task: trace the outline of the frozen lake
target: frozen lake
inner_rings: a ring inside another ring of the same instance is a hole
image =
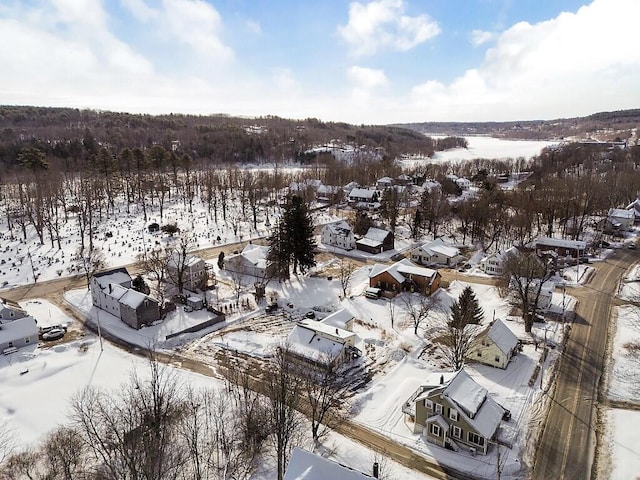
[[[436,152],[433,158],[417,160],[404,160],[403,164],[408,167],[415,163],[433,163],[450,162],[457,163],[481,158],[488,159],[516,159],[523,156],[527,160],[536,155],[538,155],[543,148],[558,143],[551,141],[508,140],[491,137],[479,136],[469,136],[464,138],[468,141],[468,148],[462,148],[454,149],[442,152]]]

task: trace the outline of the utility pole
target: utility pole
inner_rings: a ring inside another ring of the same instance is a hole
[[[496,440],[497,459],[496,472],[496,480],[500,480],[501,478],[501,466],[500,449],[500,445],[497,439]]]

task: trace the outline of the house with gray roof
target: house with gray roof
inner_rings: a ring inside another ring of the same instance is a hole
[[[467,356],[468,360],[475,361],[499,368],[506,369],[509,362],[514,355],[518,352],[519,346],[519,341],[516,336],[502,320],[496,319],[485,329],[476,336]]]
[[[26,316],[11,320],[4,321],[0,325],[0,353],[4,353],[7,349],[20,348],[31,345],[37,345],[38,341],[38,329],[36,321],[32,316]]]
[[[353,250],[356,246],[355,242],[356,242],[353,230],[349,224],[349,223],[344,220],[339,220],[341,221],[331,223],[324,225],[321,231],[321,243],[327,246],[340,248],[346,250]]]
[[[356,249],[359,250],[374,254],[382,253],[384,251],[390,250],[394,248],[394,237],[393,232],[374,227],[370,227],[364,236],[355,242]]]
[[[12,300],[2,297],[0,297],[0,324],[8,321],[12,321],[21,318],[26,317],[27,315],[26,311],[16,302]]]
[[[247,244],[240,253],[230,255],[224,259],[224,269],[229,272],[256,277],[261,279],[272,277],[274,272],[274,265],[269,265],[268,256],[269,247],[255,244]]]
[[[445,242],[442,238],[437,238],[430,242],[414,248],[410,251],[410,257],[412,261],[424,265],[437,265],[454,266],[464,260],[458,248]]]
[[[146,295],[131,288],[131,278],[125,268],[118,268],[113,270],[97,273],[92,277],[90,285],[93,306],[117,317],[132,328],[139,329],[160,319],[160,307],[158,301]]]
[[[353,332],[321,322],[309,319],[303,319],[297,323],[287,337],[288,353],[302,361],[313,364],[323,364],[329,362],[345,363],[360,355],[360,351],[355,347],[356,336]]]
[[[503,418],[508,417],[508,411],[494,400],[486,388],[479,385],[464,369],[454,373],[440,373],[428,375],[426,380],[403,405],[402,410],[409,422],[413,424],[414,433],[421,433],[428,442],[457,451],[463,447],[473,453],[486,454],[490,443],[496,440],[496,434]]]

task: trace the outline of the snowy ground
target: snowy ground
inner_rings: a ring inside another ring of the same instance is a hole
[[[417,163],[441,163],[445,162],[460,163],[466,161],[477,159],[516,159],[522,157],[528,160],[532,157],[539,154],[542,149],[548,146],[556,144],[558,142],[542,141],[516,140],[507,140],[483,136],[470,136],[465,138],[468,143],[468,148],[454,149],[442,152],[436,152],[432,158],[424,160],[405,160],[402,162],[405,167],[409,167],[413,166]]]
[[[637,479],[640,471],[640,450],[638,446],[638,432],[640,428],[640,370],[640,306],[629,304],[615,308],[614,312],[616,329],[611,349],[611,359],[608,378],[608,397],[613,401],[628,404],[636,409],[618,408],[609,408],[607,414],[606,441],[608,448],[609,479],[615,480]],[[621,283],[618,296],[623,300],[637,301],[639,293],[640,265],[635,265],[629,270]]]

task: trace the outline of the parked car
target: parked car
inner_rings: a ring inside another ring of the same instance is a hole
[[[598,247],[603,248],[608,248],[612,245],[609,242],[602,240],[599,242],[598,243]]]
[[[65,336],[65,330],[61,328],[54,328],[42,334],[42,339],[46,341],[50,341],[57,340]]]
[[[278,308],[278,306],[277,302],[272,302],[265,308],[265,312],[267,313],[271,313],[275,312]]]
[[[634,249],[636,248],[636,244],[633,242],[632,242],[627,245],[628,250],[629,249]]]
[[[309,319],[315,319],[316,317],[316,315],[314,311],[308,311],[307,313],[306,311],[305,317]]]

